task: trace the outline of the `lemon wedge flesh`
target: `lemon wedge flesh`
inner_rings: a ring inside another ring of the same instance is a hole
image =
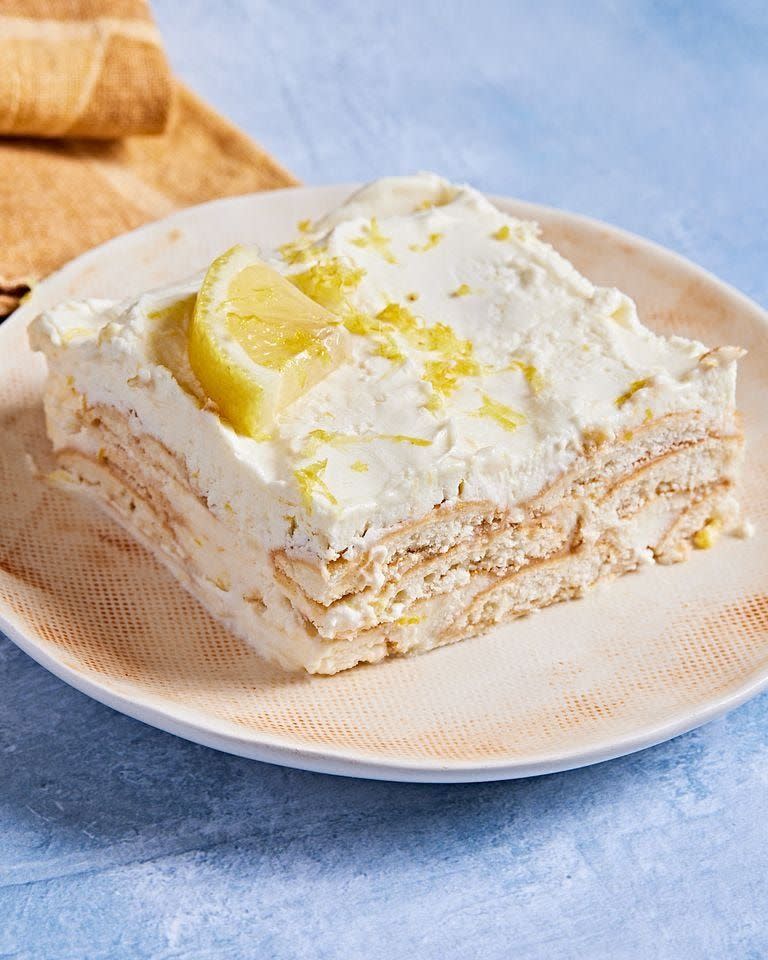
[[[346,353],[347,333],[334,315],[305,295],[284,277],[261,260],[254,248],[235,246],[213,261],[208,269],[197,297],[188,337],[189,361],[208,398],[215,402],[221,415],[240,433],[257,438],[267,435],[282,410],[338,366]]]

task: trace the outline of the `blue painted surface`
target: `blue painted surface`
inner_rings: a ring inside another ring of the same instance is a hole
[[[119,960],[123,958],[508,958],[730,958],[768,957],[768,697],[759,698],[723,720],[642,754],[598,767],[526,782],[436,787],[369,783],[290,771],[216,754],[124,718],[69,689],[0,638],[0,958]],[[691,257],[768,305],[768,14],[764,2],[423,2],[225,2],[154,0],[157,15],[178,73],[309,182],[324,183],[429,167],[488,189],[585,212],[647,235]]]

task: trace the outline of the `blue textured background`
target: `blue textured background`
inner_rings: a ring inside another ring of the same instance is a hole
[[[435,787],[371,783],[299,773],[219,755],[131,721],[67,688],[0,638],[0,958],[130,958],[444,958],[729,958],[768,957],[768,697],[761,697],[722,721],[639,755],[594,768],[525,782]],[[261,141],[305,181],[321,183],[430,168],[483,188],[577,210],[640,232],[693,258],[764,303],[768,303],[768,13],[764,0],[749,2],[375,2],[233,2],[154,0],[173,63],[184,79]]]

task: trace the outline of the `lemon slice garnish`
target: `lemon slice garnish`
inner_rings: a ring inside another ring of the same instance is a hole
[[[215,402],[221,415],[239,432],[258,439],[267,434],[281,411],[338,366],[346,352],[347,334],[334,315],[305,295],[284,277],[261,260],[254,248],[235,246],[215,260],[208,269],[197,298],[188,338],[190,364],[208,397]]]

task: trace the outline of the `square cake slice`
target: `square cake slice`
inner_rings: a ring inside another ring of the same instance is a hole
[[[49,360],[45,405],[49,433],[61,468],[53,474],[90,495],[163,561],[210,612],[265,656],[290,668],[328,674],[391,655],[424,652],[555,602],[579,596],[593,584],[651,562],[684,560],[691,545],[705,547],[738,523],[733,491],[744,446],[734,405],[738,349],[655,335],[639,321],[633,301],[617,290],[595,286],[541,239],[536,225],[507,216],[476,191],[427,175],[377,180],[316,224],[302,223],[296,239],[260,256],[242,247],[223,255],[203,277],[126,302],[95,300],[63,303],[34,320],[30,338]]]

